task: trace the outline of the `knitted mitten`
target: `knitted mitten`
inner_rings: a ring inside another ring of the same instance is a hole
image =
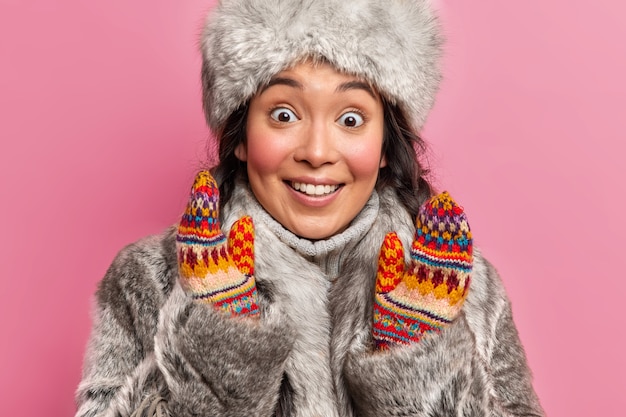
[[[258,316],[259,312],[256,302],[256,286],[254,276],[254,229],[251,217],[243,217],[236,222],[231,229],[228,240],[221,231],[218,208],[219,202],[219,190],[215,180],[208,171],[201,171],[196,177],[189,202],[179,225],[176,242],[180,280],[183,288],[195,301],[210,303],[218,310],[229,313],[234,316]]]
[[[403,246],[395,232],[387,234],[381,248],[378,264],[373,325],[373,338],[377,349],[384,350],[394,345],[418,342],[424,333],[439,331],[457,317],[468,292],[472,267],[472,237],[466,217],[463,211],[446,192],[432,198],[420,208],[416,222],[416,232],[411,251],[411,259],[407,269],[405,267]]]

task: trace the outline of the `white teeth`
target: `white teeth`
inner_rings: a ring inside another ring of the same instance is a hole
[[[320,196],[324,195],[329,194],[337,190],[338,186],[336,185],[318,185],[301,183],[297,182],[293,182],[292,187],[297,190],[308,195],[316,196]]]

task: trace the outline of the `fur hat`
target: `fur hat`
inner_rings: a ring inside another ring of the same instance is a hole
[[[432,105],[441,78],[439,64],[442,40],[436,17],[428,0],[221,0],[208,18],[201,40],[203,96],[203,103],[208,124],[214,132],[220,132],[230,114],[249,99],[278,72],[306,58],[324,59],[340,71],[361,77],[370,82],[390,102],[399,106],[417,130],[421,128]]]

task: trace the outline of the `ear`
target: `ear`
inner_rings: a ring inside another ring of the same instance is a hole
[[[382,168],[387,166],[386,156],[384,155],[382,155],[379,166],[379,168]]]
[[[235,155],[240,161],[245,162],[247,161],[247,149],[245,143],[241,143],[235,148],[234,153]]]

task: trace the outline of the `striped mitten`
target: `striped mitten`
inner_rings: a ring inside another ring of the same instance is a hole
[[[256,302],[256,286],[254,276],[254,228],[251,217],[243,217],[236,222],[231,229],[228,240],[221,230],[219,218],[219,190],[215,180],[208,171],[201,171],[196,177],[187,207],[179,225],[176,242],[180,280],[183,288],[195,301],[210,303],[218,310],[237,316],[258,316],[259,312]]]
[[[423,334],[430,332],[437,332],[457,318],[468,292],[472,267],[472,238],[467,219],[462,208],[455,203],[446,191],[432,198],[421,207],[416,222],[416,232],[411,251],[411,259],[407,268],[405,267],[403,246],[395,232],[387,234],[381,248],[378,265],[373,324],[373,339],[378,350],[385,350],[394,345],[405,345],[419,341]]]

